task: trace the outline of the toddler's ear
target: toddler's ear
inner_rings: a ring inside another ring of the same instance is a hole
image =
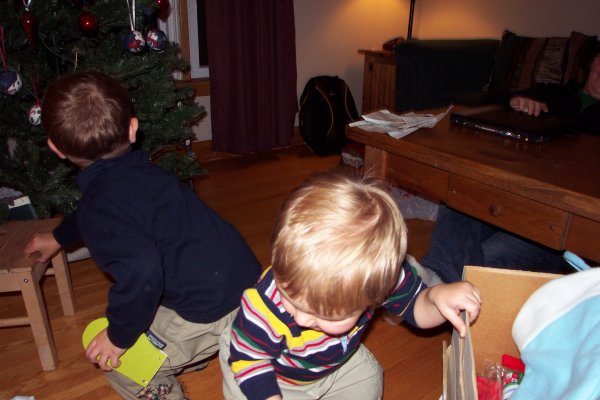
[[[129,130],[129,139],[130,143],[135,143],[136,141],[136,135],[139,124],[138,118],[132,117],[130,121]]]
[[[58,157],[62,159],[66,159],[67,158],[66,155],[59,150],[58,150],[54,144],[51,140],[52,139],[47,139],[47,143],[52,152],[54,152]]]

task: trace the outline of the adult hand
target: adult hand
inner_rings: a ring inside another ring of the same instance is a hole
[[[85,353],[89,361],[93,363],[97,363],[100,368],[105,371],[110,371],[114,368],[119,367],[120,363],[119,359],[126,350],[115,346],[112,343],[108,337],[106,328],[95,336],[88,346]],[[109,360],[111,364],[108,364]]]
[[[548,111],[548,107],[545,103],[525,97],[521,96],[516,96],[510,99],[510,107],[517,111],[523,112],[529,115],[535,116],[539,116],[542,112],[547,113]]]

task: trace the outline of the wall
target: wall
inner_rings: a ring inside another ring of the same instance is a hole
[[[380,49],[382,43],[393,37],[406,35],[410,1],[401,0],[294,0],[296,35],[297,85],[298,97],[302,92],[305,84],[311,77],[319,75],[337,75],[347,81],[360,112],[362,93],[363,69],[363,56],[358,54],[358,49]]]
[[[600,3],[596,0],[533,0],[525,1],[515,0],[493,1],[469,0],[416,0],[419,7],[416,21],[418,37],[424,38],[453,37],[497,37],[504,28],[509,29],[521,35],[538,36],[567,36],[574,30],[584,33],[596,35],[600,34]]]
[[[296,30],[297,72],[297,92],[299,97],[308,79],[318,75],[336,75],[347,81],[360,113],[362,94],[363,68],[363,57],[357,53],[358,49],[379,49],[382,43],[395,36],[406,36],[410,1],[406,0],[294,0]],[[572,30],[600,36],[600,13],[598,9],[598,0],[502,0],[416,0],[415,15],[413,26],[413,37],[426,39],[431,38],[499,38],[504,29],[509,29],[518,34],[537,36],[568,36]],[[201,140],[210,139],[210,121],[208,116],[203,122]],[[202,104],[207,105],[209,98],[202,98]]]

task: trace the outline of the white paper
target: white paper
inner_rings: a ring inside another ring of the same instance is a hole
[[[352,127],[359,127],[363,130],[373,132],[387,133],[391,136],[397,139],[401,138],[421,128],[429,128],[433,127],[442,119],[446,116],[453,106],[451,104],[446,111],[437,115],[429,114],[417,114],[413,112],[400,115],[394,114],[387,110],[382,110],[367,114],[362,116],[363,120],[353,122],[348,125]]]

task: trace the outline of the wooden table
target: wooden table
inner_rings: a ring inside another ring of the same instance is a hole
[[[451,124],[449,115],[432,128],[419,130],[401,139],[395,139],[384,133],[375,133],[348,127],[346,134],[348,138],[366,145],[364,169],[396,185],[411,189],[427,197],[507,230],[558,250],[566,249],[600,263],[600,137],[586,134],[575,137],[564,137],[542,144],[522,142],[488,133]]]
[[[56,349],[49,321],[43,296],[39,283],[43,275],[55,275],[62,307],[65,315],[75,315],[75,305],[73,291],[65,253],[61,251],[51,259],[52,268],[48,268],[50,264],[36,262],[34,257],[27,257],[24,252],[24,246],[35,232],[51,232],[60,222],[59,218],[38,220],[13,221],[0,225],[0,292],[21,292],[27,312],[27,317],[8,318],[0,319],[0,327],[27,325],[31,325],[43,370],[52,370],[56,368],[57,358]]]

